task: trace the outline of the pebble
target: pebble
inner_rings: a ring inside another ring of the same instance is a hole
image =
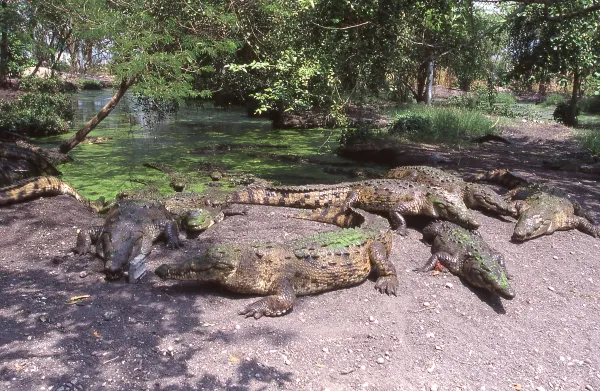
[[[536,388],[536,391],[546,391],[544,387],[540,386]]]
[[[385,363],[385,359],[383,357],[379,357],[378,359],[377,357],[377,362],[378,364],[382,364]]]
[[[551,286],[548,286],[548,290],[553,291],[554,293],[555,290],[556,289]]]
[[[369,322],[374,322],[375,320],[376,319],[372,316],[369,317]]]
[[[454,285],[450,282],[446,282],[445,287],[450,288],[454,287],[452,286]]]
[[[431,305],[429,302],[425,302],[424,301],[423,306],[428,307]]]
[[[435,347],[436,350],[443,350],[443,348],[441,346],[437,345]]]
[[[323,352],[328,353],[329,353],[329,349],[327,347],[323,347],[322,350]]]
[[[88,274],[87,271],[81,271],[79,274],[80,278],[84,278],[87,277]]]
[[[594,391],[592,386],[588,384],[588,385],[585,386],[585,390],[590,391]]]
[[[432,384],[430,387],[430,391],[437,391],[438,389],[438,385],[436,384]]]
[[[105,321],[109,321],[113,319],[114,317],[114,312],[108,311],[103,314],[103,318]]]

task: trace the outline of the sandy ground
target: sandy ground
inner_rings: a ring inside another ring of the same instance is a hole
[[[336,390],[600,390],[600,241],[577,231],[560,232],[521,244],[509,242],[515,222],[479,214],[482,236],[505,255],[517,297],[509,302],[468,286],[451,274],[416,273],[413,269],[422,265],[431,253],[417,229],[410,229],[408,237],[395,236],[392,257],[400,276],[400,289],[397,297],[378,294],[371,279],[356,287],[298,299],[292,313],[279,318],[244,319],[236,312],[257,298],[231,294],[216,287],[191,283],[163,282],[150,273],[138,284],[104,281],[99,259],[69,254],[78,229],[102,222],[70,197],[61,196],[0,208],[0,389],[5,390]],[[496,166],[498,162],[573,193],[598,218],[600,213],[598,176],[541,170],[539,158],[574,149],[565,128],[549,125],[529,125],[506,129],[505,134],[516,142],[511,146],[488,144],[456,152],[458,172],[469,173]],[[162,263],[176,262],[196,254],[206,243],[222,240],[284,240],[332,228],[326,225],[289,218],[294,210],[284,208],[252,206],[247,216],[232,216],[195,239],[186,240],[183,250],[171,251],[158,242],[148,260],[151,271]],[[86,294],[89,298],[71,299]]]

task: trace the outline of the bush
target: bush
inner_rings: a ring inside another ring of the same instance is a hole
[[[517,103],[517,101],[514,95],[510,93],[502,92],[500,94],[499,92],[495,98],[495,104],[508,105],[513,105]]]
[[[580,114],[581,110],[579,106],[576,107],[575,117],[572,117],[572,107],[571,103],[565,103],[558,104],[553,113],[553,117],[556,122],[563,124],[567,126],[576,126],[578,121],[577,120],[577,116]]]
[[[563,94],[553,93],[552,94],[548,94],[544,100],[541,104],[544,106],[558,106],[558,105],[566,103],[566,99]]]
[[[586,97],[581,100],[580,105],[582,111],[587,114],[600,114],[600,95],[595,95],[597,96],[590,96]]]
[[[389,135],[396,135],[404,137],[414,141],[425,142],[434,142],[449,143],[453,144],[460,143],[470,138],[497,133],[490,119],[475,111],[471,110],[462,110],[450,108],[428,108],[417,111],[410,111],[403,114],[397,118],[395,122],[389,130]]]
[[[20,87],[27,92],[14,101],[1,102],[0,108],[3,115],[0,118],[0,131],[4,130],[29,136],[44,136],[69,132],[69,123],[73,118],[74,114],[70,97],[63,93],[59,93],[62,83],[59,79],[51,78],[39,78],[31,77],[22,79]]]
[[[80,79],[76,82],[80,89],[85,90],[101,90],[105,87],[103,83],[101,81],[97,80],[84,79]]]

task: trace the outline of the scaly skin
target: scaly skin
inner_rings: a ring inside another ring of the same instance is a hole
[[[295,207],[313,209],[324,207],[335,207],[348,212],[353,206],[369,212],[386,213],[400,234],[405,234],[406,225],[403,215],[422,215],[450,220],[468,228],[477,228],[479,224],[458,195],[437,187],[428,187],[407,181],[384,179],[382,180],[371,180],[333,185],[325,185],[286,187],[273,187],[251,186],[233,193],[227,200],[231,203],[240,203]]]
[[[150,253],[154,241],[163,236],[167,242],[167,247],[176,248],[180,247],[177,225],[168,211],[161,205],[157,203],[144,201],[127,200],[118,202],[109,213],[103,226],[96,226],[89,230],[79,232],[75,252],[79,254],[89,253],[91,244],[96,244],[96,254],[104,260],[104,269],[107,279],[119,279],[133,258],[141,254],[145,256]]]
[[[460,194],[467,207],[474,209],[478,209],[502,215],[516,216],[517,212],[514,205],[508,203],[498,194],[489,187],[484,185],[466,182],[461,178],[434,167],[424,166],[402,166],[389,171],[384,177],[390,179],[400,179],[409,180],[427,186],[435,186],[440,187],[450,192]]]
[[[200,257],[175,265],[162,265],[155,270],[156,274],[163,279],[193,280],[217,283],[234,292],[267,296],[243,309],[240,314],[247,317],[278,316],[283,315],[292,309],[296,296],[313,294],[356,285],[364,281],[373,269],[378,275],[376,287],[380,292],[395,295],[398,283],[395,267],[388,259],[392,241],[390,229],[383,231],[375,229],[353,228],[317,234],[282,244],[223,244],[209,248]]]
[[[58,178],[51,176],[40,176],[42,177],[29,178],[21,180],[9,186],[0,189],[0,206],[26,201],[41,197],[61,195],[68,195],[73,197],[80,202],[94,211],[98,210],[97,206],[92,202],[86,199],[79,194],[74,187]]]
[[[549,235],[558,230],[564,230],[577,229],[596,238],[600,237],[600,227],[594,225],[586,218],[578,215],[579,205],[570,200],[567,196],[558,194],[538,188],[530,193],[519,205],[520,215],[513,233],[512,239],[519,242],[536,238],[545,235]]]
[[[433,241],[432,250],[432,255],[424,267],[418,270],[423,271],[433,270],[438,262],[447,268],[454,274],[460,276],[473,285],[487,290],[509,300],[514,298],[515,294],[509,284],[502,255],[489,247],[484,241],[478,232],[469,231],[450,222],[442,221],[437,221],[428,225],[423,231],[424,239]]]
[[[513,233],[512,239],[519,242],[536,238],[545,235],[549,235],[558,230],[564,230],[577,229],[594,237],[600,237],[600,227],[594,224],[576,201],[570,199],[566,193],[559,189],[533,183],[516,173],[505,169],[498,169],[473,177],[472,180],[484,180],[496,182],[512,189],[505,197],[514,201],[518,212],[518,220]]]

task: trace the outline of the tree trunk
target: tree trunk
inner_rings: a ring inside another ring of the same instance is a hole
[[[6,81],[8,74],[8,60],[9,56],[8,39],[8,21],[6,20],[7,16],[7,0],[2,0],[1,5],[2,14],[2,18],[0,44],[0,85],[4,85]]]
[[[427,75],[426,62],[419,67],[417,78],[417,86],[416,90],[415,99],[418,103],[425,102],[425,87],[427,79]]]
[[[432,101],[433,94],[434,74],[434,70],[435,60],[433,56],[428,59],[427,68],[427,87],[425,95],[425,104],[430,105]]]
[[[581,82],[581,77],[580,73],[578,69],[574,70],[573,86],[571,100],[569,107],[569,116],[568,120],[570,126],[575,126],[577,122],[577,105],[578,101]]]
[[[93,117],[68,140],[61,144],[59,148],[60,152],[66,154],[82,141],[104,118],[108,116],[118,103],[126,92],[135,81],[137,75],[134,75],[129,78],[123,78],[116,93],[112,97],[106,105]]]

